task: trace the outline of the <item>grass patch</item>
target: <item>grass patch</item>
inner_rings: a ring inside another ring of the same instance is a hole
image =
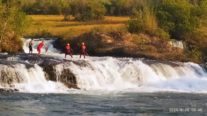
[[[100,21],[94,21],[84,22],[74,21],[74,19],[72,16],[70,21],[64,21],[64,16],[58,15],[32,15],[28,16],[32,19],[32,21],[31,25],[25,34],[25,36],[31,36],[41,34],[42,32],[46,32],[50,33],[54,36],[59,36],[64,38],[68,38],[72,36],[78,36],[82,34],[90,31],[94,29],[99,28],[105,31],[107,31],[118,30],[124,28],[129,19],[129,17],[122,17],[106,16],[104,20]]]

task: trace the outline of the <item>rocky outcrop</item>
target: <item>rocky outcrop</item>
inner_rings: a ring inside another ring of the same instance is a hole
[[[0,80],[1,86],[6,87],[10,87],[14,86],[11,84],[15,83],[18,83],[23,81],[21,78],[21,76],[19,74],[13,67],[5,65],[0,65],[1,68],[0,73]]]
[[[74,75],[70,70],[71,69],[65,69],[63,68],[60,73],[59,71],[58,73],[57,68],[56,66],[58,65],[62,65],[60,64],[51,64],[45,65],[47,64],[42,64],[43,69],[48,80],[57,81],[59,81],[63,83],[69,88],[73,88],[78,89],[76,77]],[[62,64],[63,65],[63,62]]]
[[[76,78],[72,72],[68,69],[63,69],[60,76],[59,77],[59,81],[63,83],[69,88],[74,88],[79,89],[77,85],[77,81]]]
[[[142,57],[150,59],[159,60],[163,60],[184,61],[193,61],[193,59],[189,59],[184,52],[183,49],[177,48],[177,46],[174,46],[170,44],[170,40],[158,38],[159,37],[144,34],[140,34],[138,35],[120,31],[115,31],[117,32],[111,32],[107,33],[101,32],[91,32],[83,34],[79,36],[77,36],[72,39],[58,39],[55,43],[55,47],[62,50],[64,49],[65,44],[69,42],[71,45],[75,54],[80,52],[80,48],[81,42],[85,42],[87,46],[88,50],[88,53],[92,56],[103,56],[124,57],[131,57],[138,58]]]

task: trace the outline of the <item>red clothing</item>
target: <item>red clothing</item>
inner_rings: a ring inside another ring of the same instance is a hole
[[[65,59],[68,53],[71,57],[72,59],[72,50],[70,46],[71,45],[66,45],[65,48]]]
[[[81,46],[82,51],[86,51],[86,46],[84,45]]]
[[[87,54],[86,50],[87,48],[85,44],[80,46],[82,47],[81,48],[80,59],[82,54],[84,57],[84,59]]]
[[[37,49],[39,55],[41,52],[42,47],[44,46],[44,42],[42,42],[38,44]]]
[[[37,49],[41,49],[44,45],[44,43],[42,42],[38,44]]]
[[[67,45],[65,46],[66,50],[67,50],[71,49],[70,45]]]
[[[65,48],[65,53],[68,54],[71,52],[72,52],[70,45],[66,45]]]

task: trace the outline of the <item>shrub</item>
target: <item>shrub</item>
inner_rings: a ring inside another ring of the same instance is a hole
[[[194,31],[198,25],[198,21],[196,16],[194,16],[193,11],[194,10],[192,4],[187,0],[162,0],[162,2],[157,6],[156,11],[158,22],[161,28],[170,33],[171,37],[175,39],[182,39],[183,35]]]
[[[106,11],[104,6],[101,2],[94,0],[76,0],[78,1],[73,1],[71,4],[72,14],[75,18],[76,20],[81,21],[99,20],[103,19],[105,14],[105,10]]]
[[[135,33],[146,32],[151,32],[157,29],[158,27],[156,18],[153,12],[153,10],[148,7],[144,8],[143,10],[141,9],[136,12],[135,13],[131,18],[128,24],[128,28],[129,32]]]
[[[0,1],[0,38],[0,52],[17,52],[21,50],[22,44],[21,39],[20,39],[23,34],[26,30],[27,27],[29,23],[29,21],[27,17],[17,6],[16,2],[14,1]]]
[[[206,60],[207,56],[207,35],[204,35],[206,34],[198,31],[195,32],[191,33],[187,35],[185,35],[185,41],[188,52],[189,53],[191,57],[196,58],[196,59],[201,61],[202,59],[203,61]]]
[[[164,29],[159,28],[157,22],[156,17],[153,12],[152,9],[146,8],[145,9],[137,11],[134,16],[132,16],[128,23],[128,31],[132,33],[144,33],[148,34],[152,36],[154,36],[165,39],[169,39],[170,38],[168,33],[163,30]]]

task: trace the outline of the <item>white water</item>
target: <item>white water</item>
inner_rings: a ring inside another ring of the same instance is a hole
[[[135,60],[127,59],[130,61],[108,57],[98,59],[100,58],[94,60],[90,60],[86,61],[91,65],[86,67],[82,67],[72,63],[69,67],[76,76],[78,80],[78,84],[80,88],[87,90],[92,90],[123,91],[131,91],[148,92],[160,91],[195,92],[207,92],[207,74],[199,65],[192,63],[188,63],[178,64],[180,65],[175,67],[165,64],[157,63],[150,65],[146,64],[141,60]]]
[[[168,43],[173,47],[183,49],[184,49],[184,45],[182,41],[172,40]]]
[[[44,40],[45,45],[44,46],[42,52],[45,54],[60,53],[57,49],[54,48],[52,43],[53,43],[55,39],[45,40],[44,39],[45,38],[41,38],[39,39],[33,39],[33,53],[37,53],[37,47],[39,43],[43,40]],[[23,48],[25,53],[29,53],[29,41],[30,43],[31,39],[23,39],[24,41]],[[45,46],[46,47],[48,47],[48,51],[46,52]]]
[[[14,85],[16,89],[17,89],[21,92],[25,92],[40,93],[65,93],[68,89],[63,84],[59,82],[55,82],[46,80],[45,75],[42,69],[42,68],[37,65],[34,66],[34,68],[27,69],[24,64],[18,64],[20,65],[16,65],[15,68],[16,72],[22,77],[23,81],[24,82],[19,83],[15,83]]]
[[[170,65],[161,63],[154,63],[150,64],[144,63],[144,61],[140,59],[122,58],[104,57],[98,58],[100,57],[91,57],[84,60],[87,64],[87,66],[82,66],[75,64],[72,61],[68,66],[63,65],[59,65],[55,68],[59,69],[58,72],[65,68],[69,68],[76,77],[78,82],[78,86],[83,90],[113,91],[124,91],[147,92],[163,91],[186,92],[196,92],[203,93],[201,92],[207,93],[207,73],[198,65],[194,63],[179,63],[175,66]],[[33,91],[38,92],[42,90],[51,92],[52,91],[64,91],[66,87],[60,86],[59,87],[60,83],[47,81],[45,80],[44,73],[39,66],[35,66],[35,68],[29,72],[26,70],[22,70],[22,68],[17,68],[23,72],[23,77],[27,80],[25,83],[17,85],[18,88],[23,91]],[[58,54],[53,48],[49,48],[52,56],[60,58],[64,58],[64,54]],[[79,60],[78,56],[73,57],[74,62]],[[55,51],[55,54],[52,52]],[[51,43],[51,41],[47,43]]]

